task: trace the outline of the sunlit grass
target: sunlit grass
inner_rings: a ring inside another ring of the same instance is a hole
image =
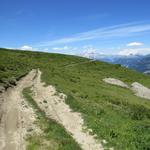
[[[39,53],[16,51],[12,51],[0,50],[0,75],[1,83],[5,83],[4,81],[9,81],[13,75],[16,79],[17,78],[26,73],[33,68],[39,68],[43,72],[42,76],[42,80],[47,84],[51,84],[55,86],[57,90],[65,93],[68,97],[65,102],[70,105],[73,110],[80,112],[84,118],[86,125],[93,130],[94,134],[97,134],[97,138],[101,139],[105,139],[110,147],[113,147],[118,150],[148,150],[150,147],[150,103],[148,100],[140,98],[136,96],[128,89],[109,85],[103,82],[102,79],[107,77],[111,77],[119,79],[123,81],[129,85],[133,82],[138,82],[150,88],[150,77],[134,71],[124,68],[120,67],[120,65],[113,65],[101,62],[90,62],[86,64],[81,64],[79,63],[87,60],[87,59],[79,57],[55,54]],[[68,65],[73,64],[78,63],[80,64],[66,67]]]

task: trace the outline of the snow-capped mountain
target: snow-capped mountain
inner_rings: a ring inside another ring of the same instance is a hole
[[[150,71],[150,55],[132,55],[134,54],[128,55],[107,55],[94,52],[87,52],[80,54],[80,56],[85,57],[96,60],[103,61],[110,63],[116,64],[120,64],[125,67],[129,68],[142,72],[149,73]]]

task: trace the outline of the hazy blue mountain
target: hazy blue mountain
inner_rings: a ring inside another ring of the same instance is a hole
[[[100,58],[96,60],[100,60],[115,64],[121,64],[121,65],[126,67],[129,68],[142,72],[147,73],[145,74],[150,74],[150,55],[142,56],[144,55],[138,55],[122,56],[110,56],[112,55],[108,56],[101,58]]]
[[[150,74],[150,55],[130,55],[126,56],[120,55],[106,55],[92,52],[90,53],[84,53],[82,56],[97,60],[98,60],[111,63],[114,64],[120,64],[125,67],[129,68],[142,72],[147,73],[145,74]]]

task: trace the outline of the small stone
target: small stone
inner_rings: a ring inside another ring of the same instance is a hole
[[[23,105],[26,103],[23,101],[20,103]]]
[[[91,134],[93,132],[92,129],[88,129],[88,130]]]
[[[102,141],[105,145],[107,142],[106,140],[102,140]]]
[[[43,100],[43,103],[47,103],[47,101],[45,100]]]
[[[32,128],[28,128],[27,131],[28,132],[32,132],[34,130]]]
[[[28,106],[26,105],[23,107],[28,108]]]
[[[49,106],[45,106],[46,110],[48,107]]]
[[[13,77],[9,82],[10,84],[16,86],[16,82],[17,82],[15,78]]]

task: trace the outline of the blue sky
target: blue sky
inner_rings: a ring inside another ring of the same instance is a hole
[[[134,53],[132,54],[140,53],[145,54],[150,52],[150,45],[149,41],[150,35],[150,1],[148,0],[12,0],[0,0],[0,47],[15,48],[53,52],[59,53],[78,54],[78,53],[95,52],[107,54],[127,54]]]

